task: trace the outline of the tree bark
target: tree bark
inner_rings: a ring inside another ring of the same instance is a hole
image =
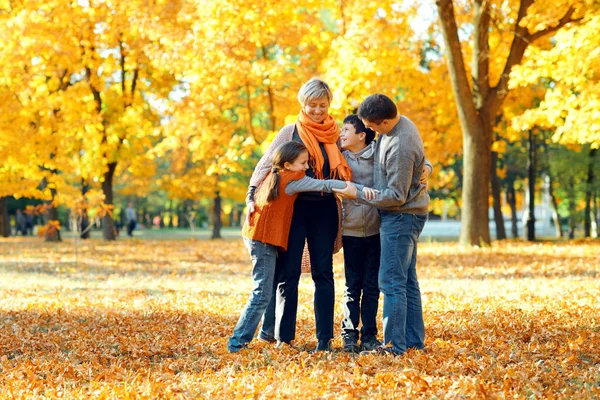
[[[531,42],[559,29],[566,24],[573,21],[574,8],[570,8],[556,25],[534,33],[529,33],[527,27],[521,25],[533,0],[520,0],[517,17],[514,21],[514,32],[511,47],[498,82],[495,87],[490,86],[489,75],[489,44],[488,40],[490,19],[489,12],[490,2],[483,0],[473,0],[473,50],[472,80],[473,92],[471,90],[462,52],[452,0],[436,0],[439,18],[446,49],[446,56],[463,136],[464,161],[464,179],[462,203],[462,226],[460,240],[462,244],[476,245],[489,244],[490,240],[488,220],[489,196],[489,174],[481,171],[490,171],[491,145],[491,121],[497,114],[509,91],[509,79],[512,68],[520,63],[527,47]]]
[[[107,165],[108,169],[104,175],[104,180],[102,183],[102,190],[105,197],[104,201],[106,205],[114,205],[113,196],[113,184],[114,174],[118,163],[114,162]],[[113,218],[110,214],[103,217],[103,236],[104,240],[108,241],[112,241],[116,240],[116,235],[114,223]]]
[[[569,223],[569,227],[568,238],[570,239],[574,239],[576,226],[576,213],[575,194],[574,190],[575,188],[574,179],[571,177],[569,180],[568,186],[569,190],[568,189],[569,215],[568,219]]]
[[[564,235],[560,218],[558,211],[558,201],[554,193],[554,179],[551,173],[549,152],[550,152],[548,145],[548,139],[545,133],[542,137],[542,145],[545,157],[546,165],[545,172],[548,179],[548,190],[551,201],[552,207],[552,217],[554,222],[555,228],[556,236],[560,238]]]
[[[595,230],[596,228],[595,238],[600,237],[600,227],[598,223],[598,216],[599,218],[598,211],[598,194],[597,190],[594,191],[593,200],[593,216],[595,223]]]
[[[487,134],[482,135],[475,133],[479,130],[484,131],[483,126],[471,133],[470,129],[466,131],[463,144],[464,164],[460,242],[461,244],[481,246],[490,244],[489,221],[489,200],[490,174],[482,171],[490,171],[491,165],[491,143]],[[487,128],[491,130],[491,126]]]
[[[502,213],[501,204],[501,197],[500,184],[497,172],[498,152],[491,152],[491,187],[493,202],[494,219],[496,227],[496,239],[501,240],[506,239],[506,232],[504,222],[504,218]]]
[[[56,229],[56,227],[50,225],[50,221],[58,221],[58,211],[54,205],[54,200],[56,196],[57,192],[55,188],[51,186],[49,190],[51,197],[49,201],[44,201],[45,207],[46,205],[46,210],[43,215],[43,220],[45,227],[44,240],[48,242],[61,242],[60,230]],[[40,185],[41,190],[48,188],[49,184],[48,178],[44,177]],[[54,175],[56,174],[56,170],[48,169],[44,169]],[[50,158],[53,158],[52,154]]]
[[[511,234],[513,238],[519,238],[518,227],[518,223],[516,203],[516,194],[514,186],[514,179],[510,179],[507,183],[507,187],[506,198],[508,204],[511,210]]]
[[[489,173],[491,166],[491,125],[488,118],[476,109],[468,80],[457,29],[452,0],[438,0],[437,5],[441,23],[443,35],[447,50],[447,57],[452,85],[457,105],[457,109],[463,133],[463,158],[464,166],[460,240],[461,244],[474,245],[485,245],[490,243],[488,210],[489,206]],[[485,86],[482,79],[473,79],[479,88],[477,96],[486,96],[488,91],[481,88]],[[487,40],[482,39],[481,35],[485,35],[484,31],[477,27],[479,36],[478,43],[484,47]],[[479,56],[474,55],[474,59],[480,60]],[[478,61],[478,67],[481,72],[482,68]],[[486,54],[481,56],[486,58],[490,55]]]
[[[528,157],[528,211],[528,218],[526,222],[526,237],[528,241],[536,241],[535,230],[535,186],[536,154],[534,136],[533,130],[529,130]]]
[[[221,212],[222,208],[221,205],[221,201],[220,192],[216,190],[214,199],[213,220],[213,228],[212,235],[211,239],[217,239],[221,238],[221,233],[220,233],[222,225]]]
[[[558,211],[558,201],[554,193],[554,182],[551,176],[548,174],[548,188],[552,206],[552,216],[555,226],[555,231],[558,238],[562,237],[564,233],[563,232],[562,225]]]
[[[52,221],[58,221],[58,212],[57,208],[52,205],[52,201],[48,205],[47,216],[46,214],[47,222],[47,228],[44,237],[45,237],[45,241],[50,242],[58,242],[62,241],[61,237],[60,230],[57,229],[48,225]],[[51,189],[52,195],[53,200],[56,194],[56,189]]]
[[[81,218],[81,222],[79,225],[79,233],[81,239],[89,239],[91,235],[90,230],[87,230],[89,226],[90,222],[88,218],[88,211],[87,206],[83,208],[81,216],[78,216],[78,218]],[[81,180],[81,193],[83,198],[85,198],[86,193],[90,190],[86,180],[83,177]]]
[[[6,197],[0,197],[0,235],[3,237],[9,237],[11,233],[10,221],[8,213]]]
[[[588,238],[591,237],[591,230],[592,202],[592,198],[594,179],[594,163],[597,149],[591,149],[589,153],[589,158],[588,171],[586,183],[585,196],[585,202],[584,225],[584,237]]]

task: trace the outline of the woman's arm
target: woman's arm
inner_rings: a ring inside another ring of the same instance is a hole
[[[314,191],[326,192],[331,193],[335,189],[342,189],[346,187],[346,183],[344,181],[336,180],[319,180],[305,176],[303,178],[289,182],[285,189],[286,194],[290,195],[301,192]],[[359,185],[356,186],[360,186],[357,190],[364,192],[366,199],[373,200],[380,191]]]

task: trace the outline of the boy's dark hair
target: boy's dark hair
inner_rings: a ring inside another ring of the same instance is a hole
[[[357,134],[363,132],[366,134],[365,139],[365,144],[368,145],[374,140],[375,133],[372,129],[366,128],[364,124],[358,116],[357,114],[350,114],[343,119],[343,124],[349,124],[353,125],[355,129]]]
[[[307,151],[305,145],[299,142],[289,141],[279,146],[275,151],[273,156],[271,173],[268,182],[266,182],[268,190],[268,194],[266,200],[268,202],[275,200],[278,196],[279,183],[280,179],[279,173],[284,167],[286,162],[293,164],[296,159],[305,151]]]
[[[390,98],[382,94],[373,94],[366,97],[359,107],[358,112],[359,118],[365,120],[372,122],[375,124],[381,124],[384,119],[394,119],[398,114],[396,105]]]

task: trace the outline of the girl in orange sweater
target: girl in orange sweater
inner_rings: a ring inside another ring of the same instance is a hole
[[[291,141],[283,144],[275,150],[271,171],[257,192],[255,210],[249,217],[242,230],[243,240],[251,256],[253,267],[252,273],[253,290],[228,343],[228,352],[235,353],[246,347],[253,338],[262,317],[270,301],[273,290],[277,254],[278,250],[286,251],[291,221],[293,213],[294,202],[299,192],[313,191],[332,192],[332,188],[345,188],[345,182],[337,180],[318,180],[306,176],[305,172],[308,168],[309,155],[307,149],[302,143]]]

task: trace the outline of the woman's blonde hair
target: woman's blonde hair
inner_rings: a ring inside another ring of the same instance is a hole
[[[327,98],[328,102],[331,104],[333,96],[328,84],[321,80],[317,78],[312,78],[302,86],[298,93],[298,99],[301,105],[304,106],[311,100],[316,99]]]

